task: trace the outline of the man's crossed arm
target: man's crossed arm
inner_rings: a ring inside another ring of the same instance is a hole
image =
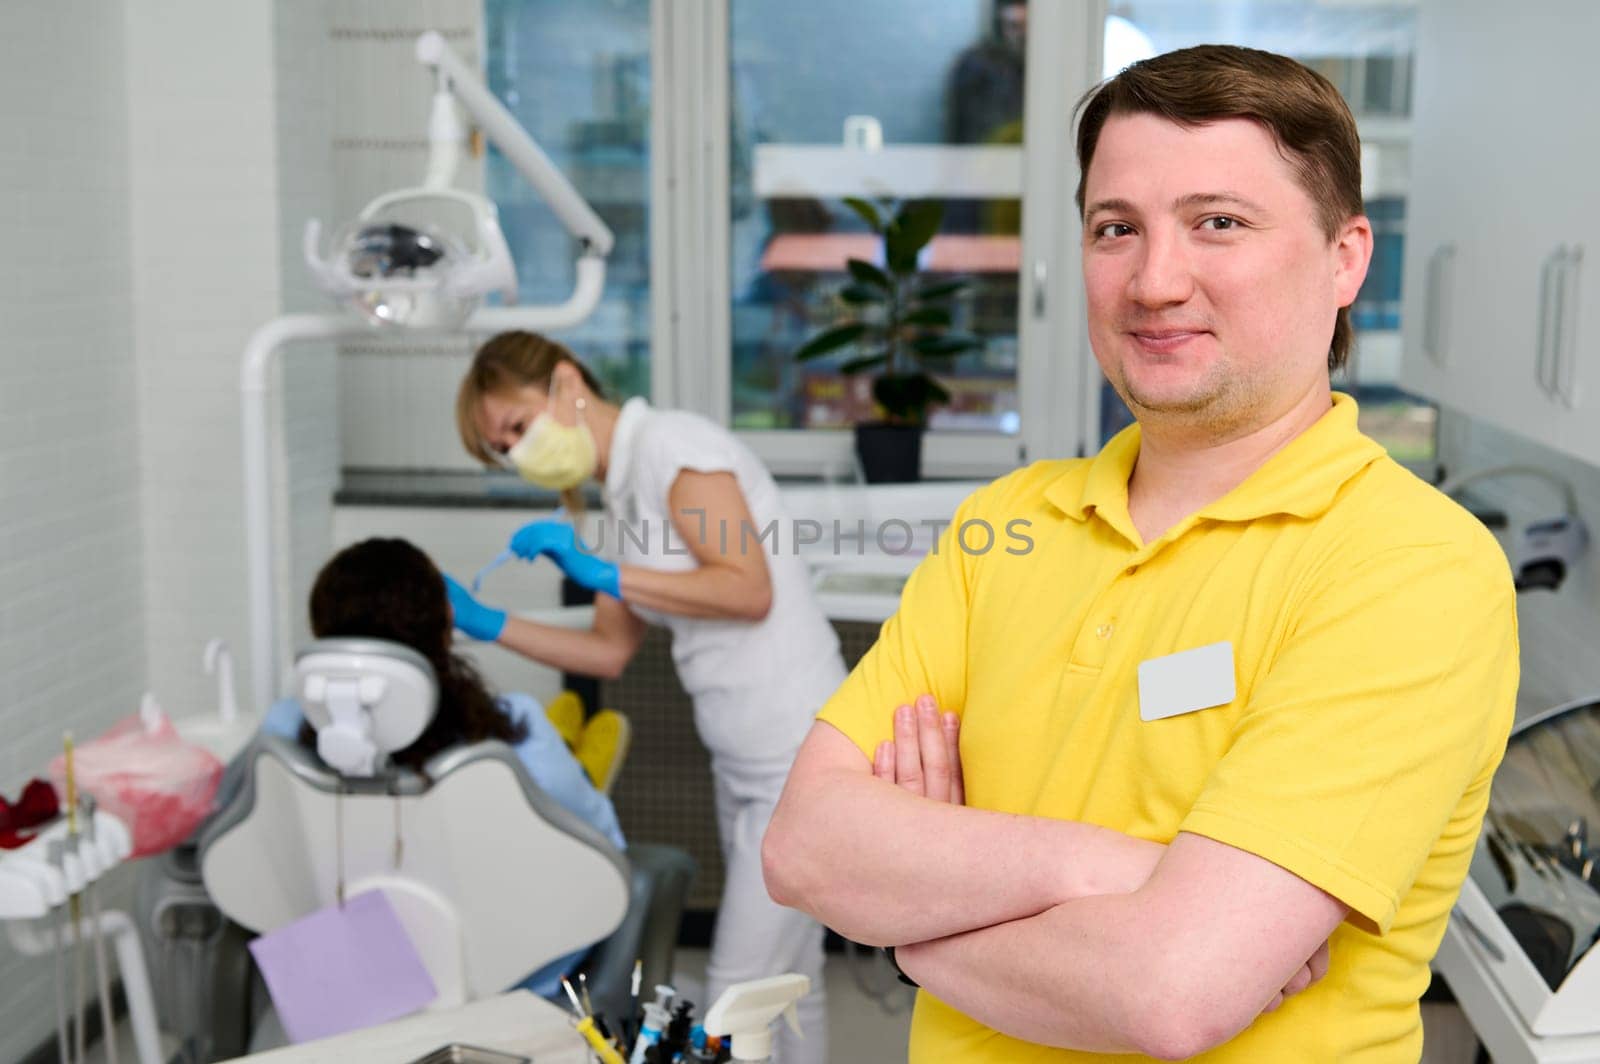
[[[870,763],[847,737],[825,722],[815,725],[797,760],[768,833],[763,852],[769,890],[777,901],[811,913],[849,938],[895,946],[900,967],[940,999],[1007,1035],[1042,1044],[1179,1059],[1225,1042],[1327,971],[1327,940],[1348,912],[1343,904],[1300,878],[1252,854],[1196,835],[1180,834],[1169,848],[1093,825],[963,808],[954,714],[942,714],[926,698],[896,711],[894,743],[881,745]]]

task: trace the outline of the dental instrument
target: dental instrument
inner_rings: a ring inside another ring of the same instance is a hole
[[[66,981],[64,951],[65,945],[64,925],[65,915],[59,905],[51,905],[56,915],[52,924],[55,961],[55,990],[57,1018],[58,1053],[61,1064],[67,1064],[72,1059],[69,1041],[68,1013],[66,1003]],[[49,842],[48,853],[50,864],[59,871],[65,868],[65,843],[59,839],[54,839]]]
[[[85,894],[89,909],[92,932],[92,942],[103,1034],[108,1064],[119,1064],[119,1055],[111,1008],[110,985],[103,934],[101,911],[95,881],[91,880],[86,886]],[[89,850],[98,860],[97,833],[95,818],[97,803],[93,794],[85,794],[81,800],[86,825],[85,834],[89,844]],[[104,867],[95,868],[95,880],[104,871]]]
[[[561,980],[561,985],[569,1000],[574,1013],[580,1018],[586,1017],[588,1015],[583,1008],[577,995],[569,979],[563,976]]]
[[[624,1064],[623,1059],[613,1046],[602,1037],[596,1025],[595,1017],[587,1015],[574,1023],[575,1028],[588,1044],[591,1050],[602,1064]]]
[[[671,1019],[659,1043],[646,1056],[647,1061],[653,1057],[662,1061],[681,1061],[690,1046],[690,1033],[694,1025],[692,1015],[694,1003],[680,999],[674,1006]]]
[[[516,553],[508,547],[500,552],[494,559],[476,573],[471,584],[471,591],[475,596],[480,592],[483,581],[495,570],[516,558]],[[559,506],[546,520],[571,523],[564,506]]]
[[[639,996],[642,982],[642,958],[636,958],[632,971],[630,983],[630,995],[628,1012],[621,1022],[619,1036],[623,1041],[623,1045],[628,1045],[633,1039],[629,1032],[631,1028],[636,1026],[637,1022],[635,1018],[639,1016],[640,1010]]]
[[[85,876],[80,875],[78,882],[69,894],[68,901],[73,934],[73,999],[74,1021],[74,1060],[80,1063],[85,1060],[86,1044],[84,1021],[86,981],[82,920],[82,906],[81,895]],[[73,734],[68,730],[63,737],[65,766],[67,831],[65,846],[66,859],[69,864],[79,858],[78,825],[78,813]]]
[[[475,574],[471,583],[471,589],[474,595],[479,594],[483,582],[487,576],[500,567],[516,558],[516,554],[508,548],[503,550]]]
[[[645,1003],[638,1033],[628,1064],[643,1064],[647,1051],[660,1042],[671,1018],[668,1004],[676,992],[672,987],[660,983],[655,987],[656,1001]]]

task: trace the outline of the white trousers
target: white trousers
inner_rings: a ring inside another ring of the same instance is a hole
[[[740,767],[718,758],[714,762],[716,813],[726,876],[707,966],[707,1009],[730,984],[792,972],[809,976],[813,990],[796,1005],[803,1037],[797,1038],[782,1019],[775,1022],[774,1064],[826,1064],[828,1035],[823,973],[823,927],[804,913],[775,904],[766,892],[761,865],[761,843],[783,785],[786,769]]]

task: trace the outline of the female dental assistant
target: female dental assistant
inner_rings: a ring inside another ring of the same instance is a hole
[[[767,895],[760,864],[761,840],[796,752],[816,712],[846,677],[836,636],[812,594],[805,563],[784,546],[792,532],[771,475],[751,451],[723,428],[696,414],[654,409],[637,397],[617,406],[602,400],[597,380],[565,347],[533,333],[514,332],[495,336],[479,349],[457,395],[457,424],[466,449],[488,465],[507,457],[527,480],[564,493],[570,512],[578,512],[578,487],[591,476],[601,480],[609,529],[601,533],[604,555],[586,552],[568,522],[536,520],[515,532],[511,549],[526,560],[548,557],[573,581],[597,592],[593,626],[587,631],[540,625],[479,604],[458,584],[449,580],[457,627],[475,638],[495,641],[541,663],[567,671],[614,678],[637,651],[648,623],[669,627],[678,677],[693,701],[696,730],[712,756],[718,828],[727,873],[707,970],[708,1007],[730,983],[793,971],[810,976],[813,991],[799,1004],[804,1040],[782,1028],[777,1041],[779,1064],[819,1064],[826,1059],[826,1019],[822,987],[822,928],[803,913],[776,905]],[[779,539],[757,537],[775,525]]]

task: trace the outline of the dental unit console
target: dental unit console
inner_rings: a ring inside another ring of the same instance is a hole
[[[91,941],[102,1009],[109,1009],[109,971],[102,941],[110,939],[129,1012],[137,1064],[163,1064],[150,980],[137,929],[124,912],[100,908],[95,891],[97,883],[131,855],[134,841],[126,825],[85,796],[79,801],[77,819],[65,816],[41,829],[34,838],[19,848],[0,854],[0,916],[12,946],[25,956],[55,955],[58,1028],[62,1060],[81,1060],[83,1055],[70,1049],[71,1044],[83,1045],[85,1002],[89,994],[83,952]],[[66,1008],[63,963],[73,954],[72,1009]],[[70,1030],[77,1037],[68,1037],[67,1014],[75,1012]]]

